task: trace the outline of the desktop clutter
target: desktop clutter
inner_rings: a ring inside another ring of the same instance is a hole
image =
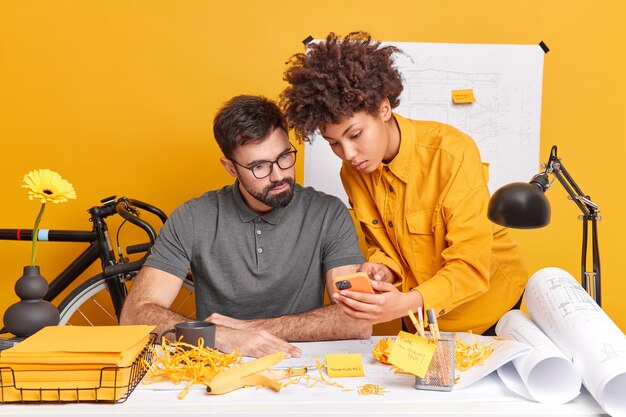
[[[529,278],[525,294],[527,313],[512,309],[496,325],[497,337],[439,332],[434,313],[409,313],[417,328],[417,334],[401,332],[395,337],[383,337],[370,347],[374,360],[389,367],[387,372],[406,374],[416,389],[443,391],[462,390],[495,371],[504,384],[512,391],[529,400],[542,403],[563,404],[576,398],[584,386],[608,415],[626,415],[626,338],[622,332],[569,273],[559,268],[544,268]],[[294,384],[325,385],[346,391],[357,391],[359,395],[384,395],[388,388],[367,382],[362,353],[328,353],[307,358],[311,363],[295,363],[278,352],[256,359],[243,358],[237,350],[227,354],[213,348],[215,327],[204,322],[179,324],[169,332],[175,333],[176,341],[170,342],[165,338],[156,346],[152,326],[105,326],[101,327],[47,326],[15,346],[0,353],[0,402],[123,402],[138,384],[175,384],[182,400],[194,385],[204,386],[208,395],[222,395],[244,387],[267,387],[278,392]],[[364,384],[348,389],[342,384],[346,377],[366,378]]]

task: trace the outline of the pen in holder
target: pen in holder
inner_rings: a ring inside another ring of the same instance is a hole
[[[408,315],[415,327],[419,336],[427,339],[429,343],[437,343],[436,348],[426,373],[424,377],[416,376],[416,389],[426,390],[447,391],[451,391],[454,385],[455,373],[454,351],[455,353],[454,333],[449,333],[443,337],[439,330],[437,322],[437,316],[433,308],[426,310],[426,314],[428,319],[429,332],[425,332],[423,318],[422,306],[417,306],[418,320],[411,309],[407,311]]]
[[[437,347],[424,378],[416,376],[415,389],[425,390],[446,391],[452,391],[455,379],[455,368],[454,355],[455,349],[454,338],[454,334],[442,334],[438,341],[432,343],[437,343]]]

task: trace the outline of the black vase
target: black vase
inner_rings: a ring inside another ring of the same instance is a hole
[[[53,325],[58,325],[60,317],[58,309],[49,302],[42,299],[48,291],[48,283],[46,279],[41,276],[39,266],[25,266],[23,276],[18,279],[15,285],[15,293],[21,300],[8,308],[5,313],[3,319],[5,328],[17,337],[27,337],[35,333],[43,327]]]

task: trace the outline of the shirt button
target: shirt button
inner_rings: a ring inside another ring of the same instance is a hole
[[[256,232],[259,236],[261,234],[261,230],[257,230]]]
[[[387,173],[389,171],[389,167],[388,166],[384,166],[384,169]]]
[[[263,251],[263,249],[261,248],[259,248],[257,249],[258,253],[262,253]]]
[[[372,224],[377,225],[378,224],[378,220],[374,219],[373,221],[372,219]]]
[[[393,186],[390,185],[389,187],[389,191],[392,192],[394,191]]]
[[[392,221],[389,221],[388,223],[388,227],[391,228],[393,228],[393,224]]]

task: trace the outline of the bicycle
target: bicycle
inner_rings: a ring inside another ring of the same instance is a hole
[[[161,209],[144,202],[124,197],[111,196],[100,201],[102,205],[93,207],[86,211],[90,214],[89,221],[93,224],[92,231],[74,230],[39,230],[38,240],[53,242],[82,242],[89,243],[88,247],[81,253],[56,277],[49,284],[49,289],[43,300],[52,301],[79,279],[84,272],[99,259],[102,272],[84,281],[70,292],[58,305],[60,313],[60,325],[118,325],[121,310],[133,279],[141,268],[156,237],[156,233],[152,225],[139,217],[141,209],[153,214],[164,223],[168,217]],[[192,278],[189,274],[184,281],[180,292],[171,309],[189,317],[195,317],[195,301]],[[131,245],[126,248],[124,255],[119,244],[119,231],[127,221],[143,230],[148,236],[150,242]],[[0,229],[0,240],[9,240],[32,241],[33,229]],[[118,255],[115,254],[105,219],[116,214],[124,219],[117,231]],[[146,252],[142,257],[131,262],[128,255]],[[1,329],[0,333],[7,333],[6,329]]]

